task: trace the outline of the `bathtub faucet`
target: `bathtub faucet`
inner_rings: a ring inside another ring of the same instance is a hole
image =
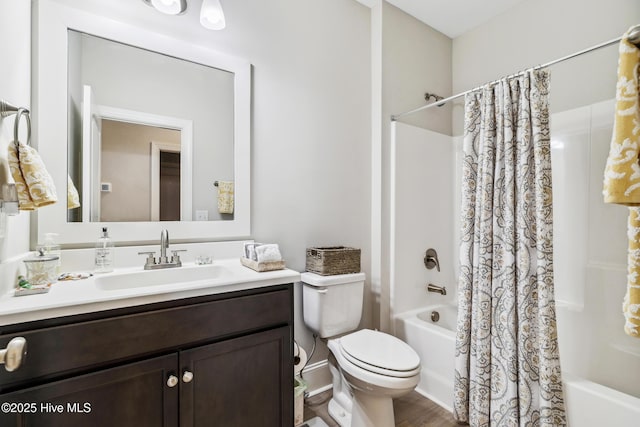
[[[429,292],[433,292],[438,293],[442,295],[446,295],[446,287],[442,286],[440,286],[429,283],[427,286],[427,291]]]

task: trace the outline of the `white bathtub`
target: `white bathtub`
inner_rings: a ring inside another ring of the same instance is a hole
[[[421,378],[416,390],[420,393],[434,402],[450,411],[452,411],[454,360],[456,315],[455,307],[448,305],[436,305],[402,314],[395,317],[395,330],[398,337],[408,343],[418,354],[421,360]],[[432,322],[430,317],[433,312],[438,312],[440,317],[439,322]]]
[[[454,306],[436,305],[396,315],[394,319],[396,335],[416,350],[420,357],[422,366],[421,379],[416,389],[421,394],[448,410],[452,410],[455,339],[456,310]],[[570,369],[563,368],[563,380],[569,425],[575,427],[594,427],[609,426],[613,427],[639,425],[640,421],[640,399],[613,389],[571,374]],[[441,316],[438,322],[431,322],[431,314],[434,310]],[[638,369],[638,366],[629,366],[628,369]]]

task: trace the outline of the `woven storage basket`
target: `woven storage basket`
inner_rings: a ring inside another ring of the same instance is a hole
[[[306,271],[322,275],[333,275],[355,273],[360,273],[360,249],[341,246],[327,247],[308,248],[306,251]]]

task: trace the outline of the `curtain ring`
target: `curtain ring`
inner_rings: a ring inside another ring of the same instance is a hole
[[[26,145],[30,145],[31,133],[31,126],[29,110],[21,107],[22,108],[18,108],[14,124],[14,144],[18,145],[19,139],[19,128],[21,116],[25,115],[27,123],[27,140]]]

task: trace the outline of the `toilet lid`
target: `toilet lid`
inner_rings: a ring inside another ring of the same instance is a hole
[[[367,329],[363,329],[340,338],[340,342],[343,355],[350,361],[360,367],[384,375],[402,377],[415,375],[420,368],[420,360],[418,355],[410,346],[394,336],[384,333]]]

